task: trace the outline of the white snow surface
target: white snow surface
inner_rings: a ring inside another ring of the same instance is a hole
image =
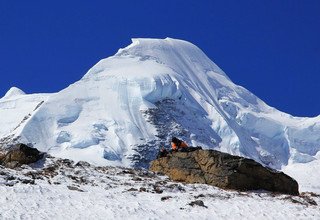
[[[320,117],[310,118],[294,117],[269,106],[246,89],[233,83],[223,71],[214,63],[196,46],[186,41],[167,38],[165,39],[133,39],[132,44],[120,50],[114,55],[100,61],[87,72],[83,78],[61,91],[53,94],[38,94],[24,95],[19,89],[11,89],[0,101],[0,139],[7,141],[16,138],[19,142],[32,143],[38,149],[59,157],[68,158],[78,161],[83,160],[98,165],[140,166],[140,161],[145,161],[144,165],[154,157],[160,145],[167,144],[172,135],[182,138],[190,145],[199,145],[207,149],[213,149],[250,158],[270,167],[283,170],[296,178],[303,189],[318,191],[320,185],[317,180],[320,176],[320,135]]]
[[[144,170],[135,170],[116,167],[96,167],[83,163],[76,164],[71,161],[52,159],[48,158],[44,165],[24,166],[17,170],[12,170],[1,167],[0,180],[0,219],[117,219],[193,219],[197,220],[208,219],[313,219],[319,219],[320,215],[319,207],[320,201],[320,195],[308,193],[298,196],[283,195],[257,191],[249,192],[226,191],[213,186],[197,184],[185,184],[172,182],[165,176],[159,176]],[[197,200],[202,200],[203,206],[189,204]]]
[[[11,134],[19,133],[17,131],[26,124],[29,119],[37,110],[41,105],[43,103],[47,100],[50,94],[34,94],[28,95],[18,88],[12,87],[0,101],[0,139]]]

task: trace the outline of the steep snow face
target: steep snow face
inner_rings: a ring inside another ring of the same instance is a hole
[[[56,94],[51,95],[20,129],[12,134],[21,137],[21,141],[33,143],[38,149],[49,152],[54,155],[77,160],[84,160],[97,164],[106,165],[147,166],[148,162],[153,159],[160,145],[168,144],[169,137],[174,135],[184,139],[191,145],[200,145],[206,148],[213,148],[236,155],[246,156],[271,167],[278,169],[292,163],[306,163],[319,159],[320,140],[317,136],[320,130],[319,118],[296,118],[270,107],[243,87],[235,85],[219,67],[215,64],[196,46],[186,41],[167,38],[165,39],[134,39],[131,45],[118,51],[115,55],[102,60],[89,70],[82,79]]]
[[[26,124],[29,119],[36,111],[41,105],[43,103],[49,98],[49,94],[39,94],[27,95],[21,90],[13,86],[0,101],[0,142],[4,142],[6,138],[12,137],[12,134],[19,133],[19,129],[20,129]],[[8,141],[13,141],[9,138]]]

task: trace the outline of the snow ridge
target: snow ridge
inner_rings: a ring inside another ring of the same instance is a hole
[[[24,92],[20,89],[16,87],[11,87],[2,99],[9,99],[13,97],[21,95],[25,95],[25,92]]]

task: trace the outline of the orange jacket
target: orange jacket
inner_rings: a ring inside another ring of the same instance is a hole
[[[172,150],[178,150],[180,148],[186,148],[189,146],[184,142],[182,141],[179,147],[176,143],[172,142],[171,141]]]

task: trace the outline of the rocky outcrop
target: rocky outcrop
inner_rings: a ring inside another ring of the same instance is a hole
[[[298,187],[298,183],[292,178],[281,172],[264,167],[253,160],[228,154],[213,150],[198,150],[191,152],[175,152],[163,158],[152,161],[150,168],[151,171],[164,173],[169,176],[172,180],[189,183],[202,183],[211,185],[226,189],[232,189],[244,191],[249,190],[264,190],[281,193],[295,195],[299,195]]]
[[[42,153],[36,149],[28,146],[24,144],[17,144],[13,146],[8,150],[6,151],[0,151],[0,165],[2,165],[6,167],[13,168],[20,166],[23,164],[28,164],[36,162],[42,158],[43,157],[43,153]]]

